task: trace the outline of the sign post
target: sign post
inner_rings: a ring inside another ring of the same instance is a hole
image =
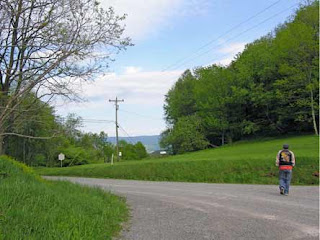
[[[58,160],[59,159],[61,163],[61,168],[62,166],[62,162],[65,158],[65,155],[62,153],[61,152],[58,156]]]

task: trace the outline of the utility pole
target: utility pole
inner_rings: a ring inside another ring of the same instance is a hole
[[[119,109],[118,101],[119,102],[124,102],[124,100],[123,99],[119,100],[116,96],[116,99],[114,100],[110,100],[109,98],[109,102],[115,102],[115,109],[116,109],[115,113],[115,117],[116,133],[116,147],[117,161],[119,161],[119,153],[118,138],[118,127],[119,129],[118,123],[118,119],[117,112]]]

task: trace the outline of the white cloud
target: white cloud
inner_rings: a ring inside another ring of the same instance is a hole
[[[199,15],[205,14],[211,1],[207,0],[146,0],[101,0],[101,6],[105,8],[113,6],[117,14],[121,15],[126,13],[128,15],[125,21],[126,27],[126,34],[135,40],[140,39],[144,39],[151,35],[158,33],[159,29],[170,26],[172,23],[171,17],[176,16]]]
[[[116,96],[127,99],[130,104],[138,104],[143,103],[149,105],[163,105],[163,97],[182,73],[181,71],[161,72],[162,71],[146,72],[141,72],[139,67],[130,67],[123,75],[113,74],[98,77],[95,82],[84,87],[86,90],[85,97],[89,99],[102,99],[115,98]]]
[[[165,95],[182,73],[181,71],[172,71],[168,72],[154,71],[147,72],[138,67],[131,66],[128,70],[136,70],[132,73],[118,74],[113,73],[108,75],[98,77],[92,84],[86,83],[81,87],[86,91],[82,94],[89,100],[83,103],[76,103],[62,104],[57,103],[58,114],[65,116],[69,113],[74,113],[86,119],[101,119],[114,120],[114,104],[110,103],[108,99],[114,99],[117,97],[126,101],[120,104],[120,110],[126,110],[137,114],[129,114],[125,112],[119,112],[120,125],[132,136],[137,135],[149,135],[158,134],[165,129],[165,122],[163,119],[163,107]],[[111,136],[115,136],[114,129],[114,124],[110,123],[100,124],[85,123],[84,131],[99,132],[102,130],[106,132]],[[140,117],[144,115],[150,116],[145,118]],[[124,133],[120,133],[124,137]]]
[[[125,74],[135,74],[139,72],[141,72],[142,68],[141,67],[127,66],[129,67],[125,67]]]
[[[245,42],[236,42],[228,44],[227,44],[223,47],[219,49],[218,48],[218,52],[223,54],[219,60],[215,61],[207,65],[217,64],[224,65],[224,66],[228,65],[233,61],[235,57],[238,53],[243,51],[247,43]]]
[[[233,59],[234,61],[234,56],[232,57],[224,58],[218,61],[217,62],[222,65],[224,66],[229,65],[232,61]]]
[[[242,52],[244,50],[246,43],[244,42],[238,42],[234,43],[231,43],[226,46],[219,49],[219,52],[223,53],[236,54],[239,52]]]

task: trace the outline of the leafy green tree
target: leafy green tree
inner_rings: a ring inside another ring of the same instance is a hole
[[[145,147],[140,141],[138,142],[134,145],[135,151],[137,155],[137,158],[140,159],[146,158],[148,155]]]
[[[80,137],[79,145],[88,151],[90,151],[91,157],[91,161],[89,162],[94,162],[101,161],[105,162],[109,159],[110,159],[114,151],[114,148],[111,143],[107,142],[107,134],[102,131],[98,134],[94,133],[86,133],[82,134],[81,139]]]
[[[92,155],[87,151],[84,148],[76,146],[72,144],[70,144],[68,145],[62,146],[58,148],[58,152],[62,152],[65,156],[65,160],[62,161],[62,166],[66,166],[81,165],[89,163],[90,158],[92,158]],[[59,166],[60,162],[59,164],[57,160],[55,164],[57,166]]]
[[[275,54],[278,58],[279,63],[279,72],[281,75],[274,84],[277,90],[276,93],[277,102],[281,105],[281,111],[278,111],[282,124],[286,124],[291,123],[291,128],[296,126],[301,130],[308,128],[312,125],[314,133],[318,135],[319,131],[318,121],[319,123],[319,2],[315,1],[308,5],[301,7],[297,12],[293,21],[286,24],[286,27],[281,29],[277,34],[275,41]]]
[[[274,34],[271,33],[266,36],[261,38],[246,46],[245,50],[240,54],[238,56],[232,67],[234,68],[235,74],[237,81],[235,85],[240,94],[235,93],[236,100],[242,102],[242,113],[241,117],[243,120],[240,124],[242,135],[262,134],[267,133],[272,134],[285,131],[278,125],[278,115],[276,107],[277,101],[275,97],[275,90],[273,84],[275,80],[279,75],[277,68],[277,63],[274,54],[273,49]]]
[[[147,153],[145,148],[143,144],[140,142],[135,143],[137,144],[132,144],[127,142],[124,140],[120,140],[119,143],[119,148],[122,155],[121,159],[124,160],[139,160],[144,158],[147,157]]]
[[[317,135],[319,130],[319,1],[307,1],[287,22],[277,27],[274,31],[247,45],[242,53],[238,54],[234,61],[227,67],[214,65],[195,69],[192,74],[188,69],[169,91],[166,97],[164,108],[168,127],[162,134],[161,143],[163,147],[170,147],[175,154],[202,148],[192,146],[190,134],[192,128],[196,139],[208,140],[211,145],[223,145],[225,141],[229,143],[233,141],[254,136],[285,134],[292,132],[308,132],[312,131]]]
[[[58,123],[55,118],[53,108],[47,104],[37,99],[33,94],[29,94],[23,101],[15,111],[11,113],[10,117],[11,121],[9,128],[12,133],[5,136],[5,142],[4,149],[7,154],[12,156],[29,165],[35,165],[40,164],[42,165],[47,164],[47,160],[52,158],[52,148],[55,144],[56,140],[54,137],[59,135]],[[45,139],[29,138],[20,137],[25,135],[32,136],[52,136]]]
[[[161,146],[167,148],[171,148],[174,154],[180,154],[185,152],[189,152],[198,150],[205,149],[209,144],[204,135],[202,126],[200,118],[194,115],[191,116],[181,117],[171,130],[167,131],[166,133],[162,135]]]
[[[225,138],[228,138],[230,142],[231,133],[228,108],[227,104],[230,102],[232,74],[230,70],[221,66],[213,65],[208,67],[200,68],[196,69],[197,83],[195,86],[195,96],[198,112],[197,110],[197,115],[202,119],[201,123],[203,124],[205,136],[210,142],[223,145],[225,142]],[[219,143],[216,139],[220,139]]]
[[[164,107],[166,119],[169,123],[175,123],[180,117],[193,115],[196,110],[196,106],[194,96],[194,92],[195,78],[192,74],[190,70],[186,70],[171,89],[169,91],[165,99],[165,103]]]
[[[112,154],[115,152],[114,146],[111,143],[107,142],[106,142],[105,146],[104,144],[102,151],[103,149],[103,154],[104,162],[111,161]]]

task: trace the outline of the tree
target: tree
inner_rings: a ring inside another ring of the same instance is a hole
[[[107,142],[107,134],[102,131],[98,134],[94,133],[82,133],[79,141],[79,145],[87,151],[90,152],[91,158],[91,162],[96,161],[103,159],[103,162],[107,162],[108,157],[109,159],[114,151],[114,149],[111,143]]]
[[[144,158],[147,157],[147,153],[145,148],[143,144],[141,142],[137,142],[136,144],[129,143],[124,140],[120,140],[119,143],[119,148],[122,154],[121,159],[126,160],[139,160]]]
[[[160,145],[165,148],[170,148],[173,152],[173,154],[178,154],[204,149],[210,144],[205,138],[200,118],[194,115],[191,116],[188,116],[179,118],[178,122],[174,125],[172,129],[162,134]]]
[[[139,141],[134,145],[134,146],[137,157],[137,159],[141,159],[146,158],[148,154],[147,153],[145,146]]]
[[[31,135],[50,136],[54,134],[58,134],[59,124],[55,118],[53,108],[47,104],[37,99],[33,94],[29,94],[19,106],[11,115],[10,121],[12,122],[10,131],[24,135]],[[35,138],[34,139],[28,138],[22,138],[16,135],[7,135],[4,147],[6,151],[6,153],[29,165],[39,165],[37,164],[45,165],[47,159],[52,159],[52,150],[55,149],[56,143],[56,139],[52,138],[48,139],[45,141]],[[30,107],[30,103],[32,103],[32,107]],[[18,119],[17,116],[21,116]]]
[[[0,155],[2,151],[3,136],[7,134],[11,123],[9,119],[11,115],[31,91],[38,97],[36,98],[50,100],[52,96],[59,95],[72,99],[76,99],[76,86],[78,82],[92,79],[101,70],[108,66],[111,54],[115,49],[117,53],[130,45],[130,39],[122,37],[124,29],[120,24],[126,16],[117,16],[112,8],[105,10],[99,8],[99,3],[95,0],[44,0],[40,1],[30,0],[1,0],[0,5],[0,112]]]
[[[283,134],[291,132],[309,132],[313,130],[315,134],[319,134],[319,1],[306,1],[306,5],[302,5],[298,11],[285,23],[279,26],[272,32],[251,43],[246,45],[245,50],[237,56],[229,66],[225,67],[214,65],[195,69],[192,73],[188,70],[181,76],[166,96],[164,108],[168,125],[168,129],[161,134],[161,143],[163,147],[171,147],[174,154],[202,148],[192,146],[192,136],[205,146],[204,141],[208,140],[212,144],[220,145],[224,143],[226,137],[228,143],[248,137]]]
[[[195,101],[194,96],[194,92],[195,78],[192,74],[190,70],[186,70],[178,80],[175,84],[172,89],[171,88],[166,96],[164,108],[167,122],[173,124],[177,122],[178,118],[191,115],[195,113],[196,109]]]
[[[205,135],[208,140],[212,143],[224,145],[225,141],[225,138],[229,138],[229,142],[231,138],[228,108],[227,104],[229,101],[231,93],[231,85],[232,75],[230,70],[221,66],[214,65],[196,69],[197,83],[195,86],[195,97],[198,111],[197,113],[199,117],[201,117]],[[220,142],[215,140],[221,136]]]
[[[281,29],[278,33],[275,40],[275,53],[278,59],[279,69],[280,76],[274,84],[277,89],[276,96],[278,101],[281,106],[289,106],[286,111],[282,111],[281,117],[282,121],[286,121],[290,115],[294,122],[298,122],[298,126],[306,128],[305,124],[313,126],[314,133],[318,135],[319,109],[319,20],[319,1],[314,1],[309,5],[303,6],[297,11],[295,19],[287,24],[285,28]]]
[[[82,134],[79,128],[82,127],[82,118],[73,113],[69,113],[65,119],[62,119],[63,125],[62,123],[62,127],[63,135],[73,144],[75,144],[77,140],[79,140],[80,139]]]
[[[277,63],[274,52],[274,34],[271,33],[266,36],[260,38],[252,43],[248,44],[243,52],[237,56],[237,58],[231,66],[235,72],[236,82],[234,82],[234,88],[233,99],[237,102],[242,104],[242,116],[241,131],[243,135],[250,135],[265,132],[274,133],[278,131],[283,132],[284,130],[279,125],[277,109],[275,107],[277,104],[277,100],[275,97],[275,90],[273,84],[275,80],[279,75],[277,68]]]

